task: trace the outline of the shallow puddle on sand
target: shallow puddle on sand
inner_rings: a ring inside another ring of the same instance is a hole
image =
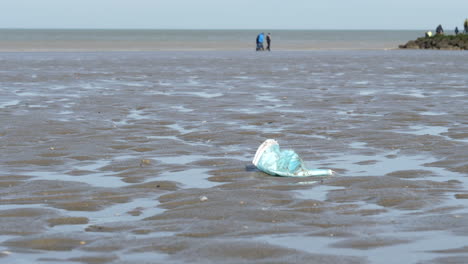
[[[207,179],[212,176],[208,174],[209,169],[197,168],[195,169],[190,169],[181,171],[173,172],[166,172],[161,174],[156,180],[162,180],[173,181],[181,183],[183,188],[210,188],[220,184],[221,183],[212,182]]]
[[[183,188],[210,188],[220,184],[218,183],[212,182],[207,179],[212,176],[208,174],[209,169],[205,168],[192,168],[188,169],[179,169],[171,171],[167,171],[163,172],[155,179],[159,181],[162,180],[177,182],[181,184]],[[200,155],[184,155],[165,157],[161,156],[153,158],[154,160],[170,165],[178,165],[185,166],[190,163],[205,160],[209,157]]]
[[[344,189],[346,188],[342,187],[323,185],[318,183],[309,189],[300,190],[296,190],[295,193],[297,193],[297,197],[301,199],[310,199],[320,201],[324,201],[327,199],[327,195],[329,191]]]
[[[119,259],[124,263],[148,263],[149,259],[152,262],[160,261],[160,262],[164,263],[165,258],[169,256],[165,254],[147,251],[143,253],[133,253],[123,252],[119,255]]]
[[[428,176],[409,178],[406,180],[425,180],[439,182],[446,182],[451,180],[455,180],[459,182],[459,186],[466,190],[468,189],[468,178],[461,174],[437,167],[429,167],[425,165],[438,160],[434,158],[425,156],[411,156],[397,155],[397,151],[385,154],[375,155],[347,155],[337,158],[331,158],[327,160],[327,164],[334,169],[346,168],[344,172],[336,174],[339,176],[351,177],[360,176],[374,176],[383,177],[390,173],[400,171],[431,171]],[[294,191],[297,198],[321,201],[326,201],[328,193],[337,190],[347,189],[343,187],[325,185],[320,183],[321,179],[313,177],[304,178],[304,182],[308,182],[311,188],[308,188]],[[448,194],[443,204],[446,206],[451,206],[464,205],[463,199],[456,199],[453,194]],[[393,210],[383,214],[397,216],[405,213],[397,210]],[[364,148],[364,143],[357,142],[350,145],[357,149]],[[360,204],[359,209],[370,209],[364,204]],[[468,211],[468,209],[459,209],[460,213]],[[368,204],[368,206],[374,207],[378,205]],[[381,208],[371,208],[374,209],[383,209]]]
[[[436,167],[429,167],[424,165],[438,160],[436,158],[420,155],[411,156],[401,155],[400,156],[398,151],[381,154],[371,155],[348,154],[337,157],[332,157],[326,160],[327,164],[332,164],[330,166],[334,169],[345,171],[338,174],[341,176],[383,176],[392,172],[404,170],[428,170],[434,172],[435,175],[440,175],[446,177],[448,181],[448,177],[460,177],[460,174]],[[353,147],[356,148],[360,148],[364,145],[356,143]]]
[[[20,100],[11,100],[6,102],[0,103],[0,108],[5,108],[17,105],[20,103]]]
[[[170,108],[182,113],[187,113],[195,111],[193,110],[195,109],[191,109],[184,107],[186,106],[180,106],[176,105],[178,106],[171,106]]]
[[[380,240],[375,244],[370,242],[356,248],[339,246],[339,242],[348,240],[345,238],[334,237],[332,233],[328,236],[306,236],[302,235],[294,236],[272,236],[268,235],[260,236],[254,239],[260,241],[264,241],[274,245],[297,249],[311,253],[322,254],[365,257],[373,264],[413,263],[422,263],[426,260],[430,260],[438,255],[430,251],[438,250],[460,248],[460,245],[466,245],[466,237],[450,235],[443,231],[428,231],[426,232],[391,232],[378,234],[382,241],[394,239],[401,242],[393,245],[379,245]],[[367,239],[364,237],[359,237],[359,241]],[[375,237],[368,237],[371,241]],[[468,252],[461,255],[468,256]]]
[[[153,252],[137,253],[133,253],[122,251],[118,251],[106,253],[87,253],[80,250],[64,251],[66,252],[54,251],[53,254],[43,254],[45,253],[38,250],[36,251],[32,251],[27,254],[14,254],[15,261],[11,263],[19,264],[40,263],[60,263],[65,264],[88,263],[93,263],[94,259],[98,263],[112,263],[112,261],[118,259],[120,263],[147,263],[150,259],[152,264],[156,261],[162,261],[168,256],[165,254],[161,254]]]
[[[108,224],[114,222],[125,222],[136,221],[164,212],[165,210],[157,206],[160,204],[156,197],[150,198],[141,198],[135,199],[130,202],[126,203],[119,203],[105,208],[99,211],[85,212],[75,211],[59,210],[64,214],[70,217],[86,217],[89,219],[89,223],[86,225],[99,224]],[[138,210],[139,215],[132,215],[128,213],[133,210]],[[68,230],[69,226],[64,226],[64,230]]]
[[[359,149],[366,149],[367,143],[363,142],[354,142],[348,145],[352,148]]]
[[[201,92],[184,92],[181,94],[187,95],[191,95],[207,99],[210,99],[223,96],[225,94],[221,93],[212,93],[200,91]]]
[[[23,175],[36,177],[37,179],[46,180],[54,180],[65,181],[80,182],[88,184],[95,187],[121,187],[126,186],[129,184],[122,181],[121,177],[115,176],[115,173],[98,171],[99,169],[111,163],[107,160],[97,160],[99,161],[87,162],[83,165],[79,165],[71,166],[71,171],[76,170],[88,171],[85,175],[78,176],[74,175],[69,175],[65,173],[61,172],[53,171],[41,171],[37,170],[31,171],[19,172]]]
[[[107,173],[89,173],[85,175],[79,176],[73,176],[55,172],[51,171],[43,171],[41,172],[37,171],[32,172],[25,172],[21,174],[23,175],[37,177],[43,180],[54,180],[65,181],[80,182],[88,184],[94,187],[121,187],[129,185],[124,182],[122,182],[120,177],[112,176]]]
[[[18,237],[16,236],[4,235],[0,235],[0,243],[1,243],[8,240],[13,239]],[[6,249],[0,246],[0,252],[2,249]],[[15,209],[17,208],[12,208]]]
[[[423,112],[418,113],[421,115],[436,116],[446,115],[449,113],[445,112],[436,112],[430,111],[427,111]]]
[[[162,162],[167,164],[184,165],[201,160],[203,160],[207,158],[207,156],[199,155],[196,154],[192,155],[186,155],[172,156],[168,156],[166,157],[160,156],[156,158],[155,159]]]
[[[411,126],[410,125],[409,130],[402,130],[398,132],[402,133],[406,133],[416,135],[424,135],[443,136],[440,134],[448,132],[448,128],[447,127],[439,126]]]
[[[149,117],[145,116],[145,112],[141,110],[133,109],[132,108],[129,112],[129,114],[127,116],[128,119],[133,120],[140,120],[149,119]]]

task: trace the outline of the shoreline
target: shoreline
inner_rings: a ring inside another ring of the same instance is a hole
[[[250,48],[204,48],[200,47],[190,48],[107,48],[109,47],[103,48],[37,48],[33,47],[29,48],[4,48],[0,46],[0,53],[75,53],[116,52],[193,52],[251,52],[260,53],[289,52],[327,51],[379,51],[399,50],[399,47],[321,47],[299,48],[280,48],[274,49],[270,52],[266,51],[262,52],[256,52],[254,47]]]

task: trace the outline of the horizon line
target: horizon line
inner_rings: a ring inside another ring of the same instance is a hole
[[[259,28],[255,29],[256,28],[245,29],[241,28],[237,29],[233,28],[18,28],[4,28],[0,27],[0,30],[28,30],[32,31],[37,30],[48,30],[52,31],[56,30],[81,31],[91,30],[102,31],[123,31],[127,30],[130,31],[134,30],[135,31],[256,31],[260,32],[265,31],[323,31],[341,31],[345,32],[360,31],[367,31],[372,32],[379,31],[383,32],[398,31],[416,31],[425,32],[432,29],[330,29],[318,29],[320,28],[312,29],[297,29],[273,28],[269,28],[263,29]]]
[[[386,28],[378,29],[347,29],[331,28],[327,29],[321,28],[312,28],[308,29],[304,28],[267,28],[263,29],[259,28],[135,28],[91,28],[85,27],[81,28],[77,27],[61,28],[51,27],[53,28],[43,27],[38,28],[30,27],[0,27],[0,30],[171,30],[178,31],[176,30],[185,31],[208,31],[212,30],[214,31],[218,30],[235,31],[261,31],[265,30],[292,31],[305,31],[309,30],[318,31],[418,31],[422,30],[423,31],[428,29],[390,29]]]

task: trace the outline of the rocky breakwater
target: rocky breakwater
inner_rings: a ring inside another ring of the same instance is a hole
[[[468,50],[468,34],[461,34],[459,35],[438,35],[430,37],[422,37],[415,40],[408,41],[406,44],[398,46],[402,49],[428,49],[451,50]]]

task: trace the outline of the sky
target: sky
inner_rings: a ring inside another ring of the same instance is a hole
[[[457,26],[462,29],[463,22],[468,16],[468,0],[312,0],[0,0],[0,28],[49,28],[150,29],[433,29],[441,23],[446,30],[452,30]]]

